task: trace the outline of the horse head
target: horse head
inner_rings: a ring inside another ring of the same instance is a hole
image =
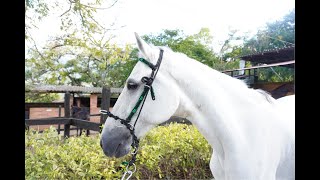
[[[170,59],[170,55],[165,51],[161,53],[161,48],[148,44],[140,38],[138,34],[135,34],[139,51],[139,60],[133,69],[127,80],[122,92],[113,108],[112,113],[122,119],[127,121],[129,123],[122,123],[109,116],[106,120],[101,136],[101,146],[105,154],[109,156],[121,157],[127,154],[130,150],[130,146],[133,141],[133,137],[135,136],[139,139],[155,126],[168,120],[176,111],[179,105],[179,97],[175,90],[177,87],[172,79],[166,70],[170,61],[175,59]],[[128,126],[134,128],[134,133],[130,132]],[[146,89],[146,88],[150,88],[144,97],[143,95]],[[137,102],[144,100],[139,104]]]

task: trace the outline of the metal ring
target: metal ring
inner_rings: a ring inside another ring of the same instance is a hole
[[[133,126],[129,123],[127,124],[130,126],[129,130],[133,131],[134,130],[134,126]]]
[[[135,150],[130,154],[134,155],[137,154],[138,150],[138,147],[135,147]]]
[[[128,180],[131,178],[131,177],[133,173],[132,171],[126,171],[123,175],[121,179],[121,180],[125,180],[123,179],[125,178],[128,173],[130,175],[125,179]]]
[[[141,80],[143,83],[147,83],[149,78],[147,77],[142,77]]]
[[[134,165],[134,171],[133,169],[132,174],[136,172],[136,167],[135,163],[132,163],[133,167]],[[126,171],[130,171],[129,168],[129,164],[126,168]]]

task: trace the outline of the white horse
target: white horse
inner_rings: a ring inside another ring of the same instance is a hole
[[[154,90],[155,98],[154,102],[149,93],[146,98],[145,102],[138,120],[135,122],[136,113],[130,124],[136,123],[134,134],[139,138],[143,137],[149,130],[173,116],[177,116],[185,118],[192,122],[206,139],[213,149],[210,165],[211,171],[215,179],[257,180],[290,179],[295,179],[295,167],[294,163],[295,149],[294,96],[282,98],[277,101],[266,93],[248,88],[244,82],[217,71],[183,54],[174,52],[168,48],[161,47],[164,51],[162,62],[152,86]],[[145,76],[149,77],[152,70],[144,63],[138,62],[131,73],[122,92],[113,108],[112,113],[122,118],[128,117],[144,89],[144,84],[140,79]],[[132,141],[132,136],[126,126],[108,116],[102,132],[101,141],[101,146],[104,152],[108,156],[122,157],[129,152]],[[148,45],[135,33],[141,57],[155,65],[159,57],[160,47]]]

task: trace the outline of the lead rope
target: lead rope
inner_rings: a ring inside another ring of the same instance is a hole
[[[135,136],[134,131],[134,125],[133,127],[130,123],[129,125],[129,121],[125,120],[114,115],[110,112],[105,110],[100,110],[101,115],[102,114],[105,114],[110,117],[114,118],[115,120],[119,120],[121,124],[125,125],[129,130],[131,135],[132,135],[133,140],[131,146],[132,146],[134,150],[131,154],[132,154],[132,157],[130,161],[128,162],[124,161],[123,163],[122,161],[122,165],[127,165],[124,173],[122,176],[121,180],[124,180],[127,175],[129,176],[125,179],[128,180],[129,180],[133,174],[134,173],[136,172],[136,166],[134,162],[136,161],[136,157],[138,150],[139,145],[139,141],[137,137]],[[132,166],[135,168],[132,170],[128,169]]]
[[[128,162],[125,161],[121,163],[124,165],[127,165],[126,170],[123,175],[121,179],[122,180],[128,175],[127,179],[126,180],[130,179],[134,172],[135,174],[136,170],[136,165],[133,163],[135,163],[138,150],[139,146],[139,141],[134,132],[135,128],[134,128],[142,110],[144,104],[149,91],[151,89],[150,86],[146,85],[145,84],[145,88],[140,97],[134,109],[132,110],[133,114],[131,112],[130,114],[127,119],[128,120],[125,120],[114,115],[110,112],[105,110],[100,110],[100,113],[105,114],[110,117],[114,118],[116,120],[120,120],[120,123],[126,126],[132,136],[132,142],[131,146],[132,146],[134,150],[131,154],[132,154],[132,157],[130,161]],[[131,118],[136,111],[136,110],[140,105],[141,101],[142,103],[142,104],[138,114],[135,122],[133,126],[129,123]],[[134,170],[133,171],[129,169],[132,166],[134,166]],[[153,101],[155,99],[153,95],[152,97]]]
[[[110,117],[114,118],[115,120],[119,120],[121,124],[125,125],[130,132],[130,133],[132,136],[132,143],[131,145],[134,150],[133,151],[131,154],[132,154],[132,157],[130,161],[128,162],[126,161],[122,162],[122,165],[127,165],[126,168],[126,170],[122,177],[123,179],[128,173],[129,175],[129,179],[136,170],[136,165],[134,164],[136,160],[136,156],[138,151],[139,145],[139,141],[135,134],[134,133],[134,125],[133,127],[130,123],[129,125],[129,121],[125,120],[114,115],[110,112],[105,110],[100,110],[100,113],[105,114]],[[130,166],[134,166],[134,170],[133,171],[129,170]],[[140,115],[141,110],[141,108],[139,113]]]
[[[116,120],[120,120],[120,123],[125,125],[129,130],[132,136],[133,140],[132,144],[130,145],[132,146],[134,150],[131,154],[132,154],[132,157],[130,161],[128,162],[125,161],[121,163],[124,165],[128,165],[126,166],[126,170],[123,175],[121,179],[122,180],[128,175],[127,179],[125,180],[129,180],[133,174],[134,173],[136,172],[136,165],[133,163],[135,163],[138,150],[139,146],[139,141],[134,132],[135,129],[134,128],[142,110],[143,106],[149,91],[150,87],[146,85],[145,88],[146,88],[145,90],[146,92],[143,98],[141,107],[137,116],[134,126],[130,125],[128,120],[126,120],[122,119],[117,116],[113,115],[111,112],[104,110],[100,110],[100,113],[105,114],[106,114],[110,117],[114,118]],[[129,169],[132,165],[134,167],[133,171]],[[141,93],[144,94],[144,93],[145,92]]]

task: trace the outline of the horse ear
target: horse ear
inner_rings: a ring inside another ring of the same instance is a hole
[[[141,40],[141,38],[135,31],[135,35],[137,42],[139,51],[143,54],[144,57],[148,59],[152,56],[151,53],[152,49],[150,45],[145,42],[142,38]]]

